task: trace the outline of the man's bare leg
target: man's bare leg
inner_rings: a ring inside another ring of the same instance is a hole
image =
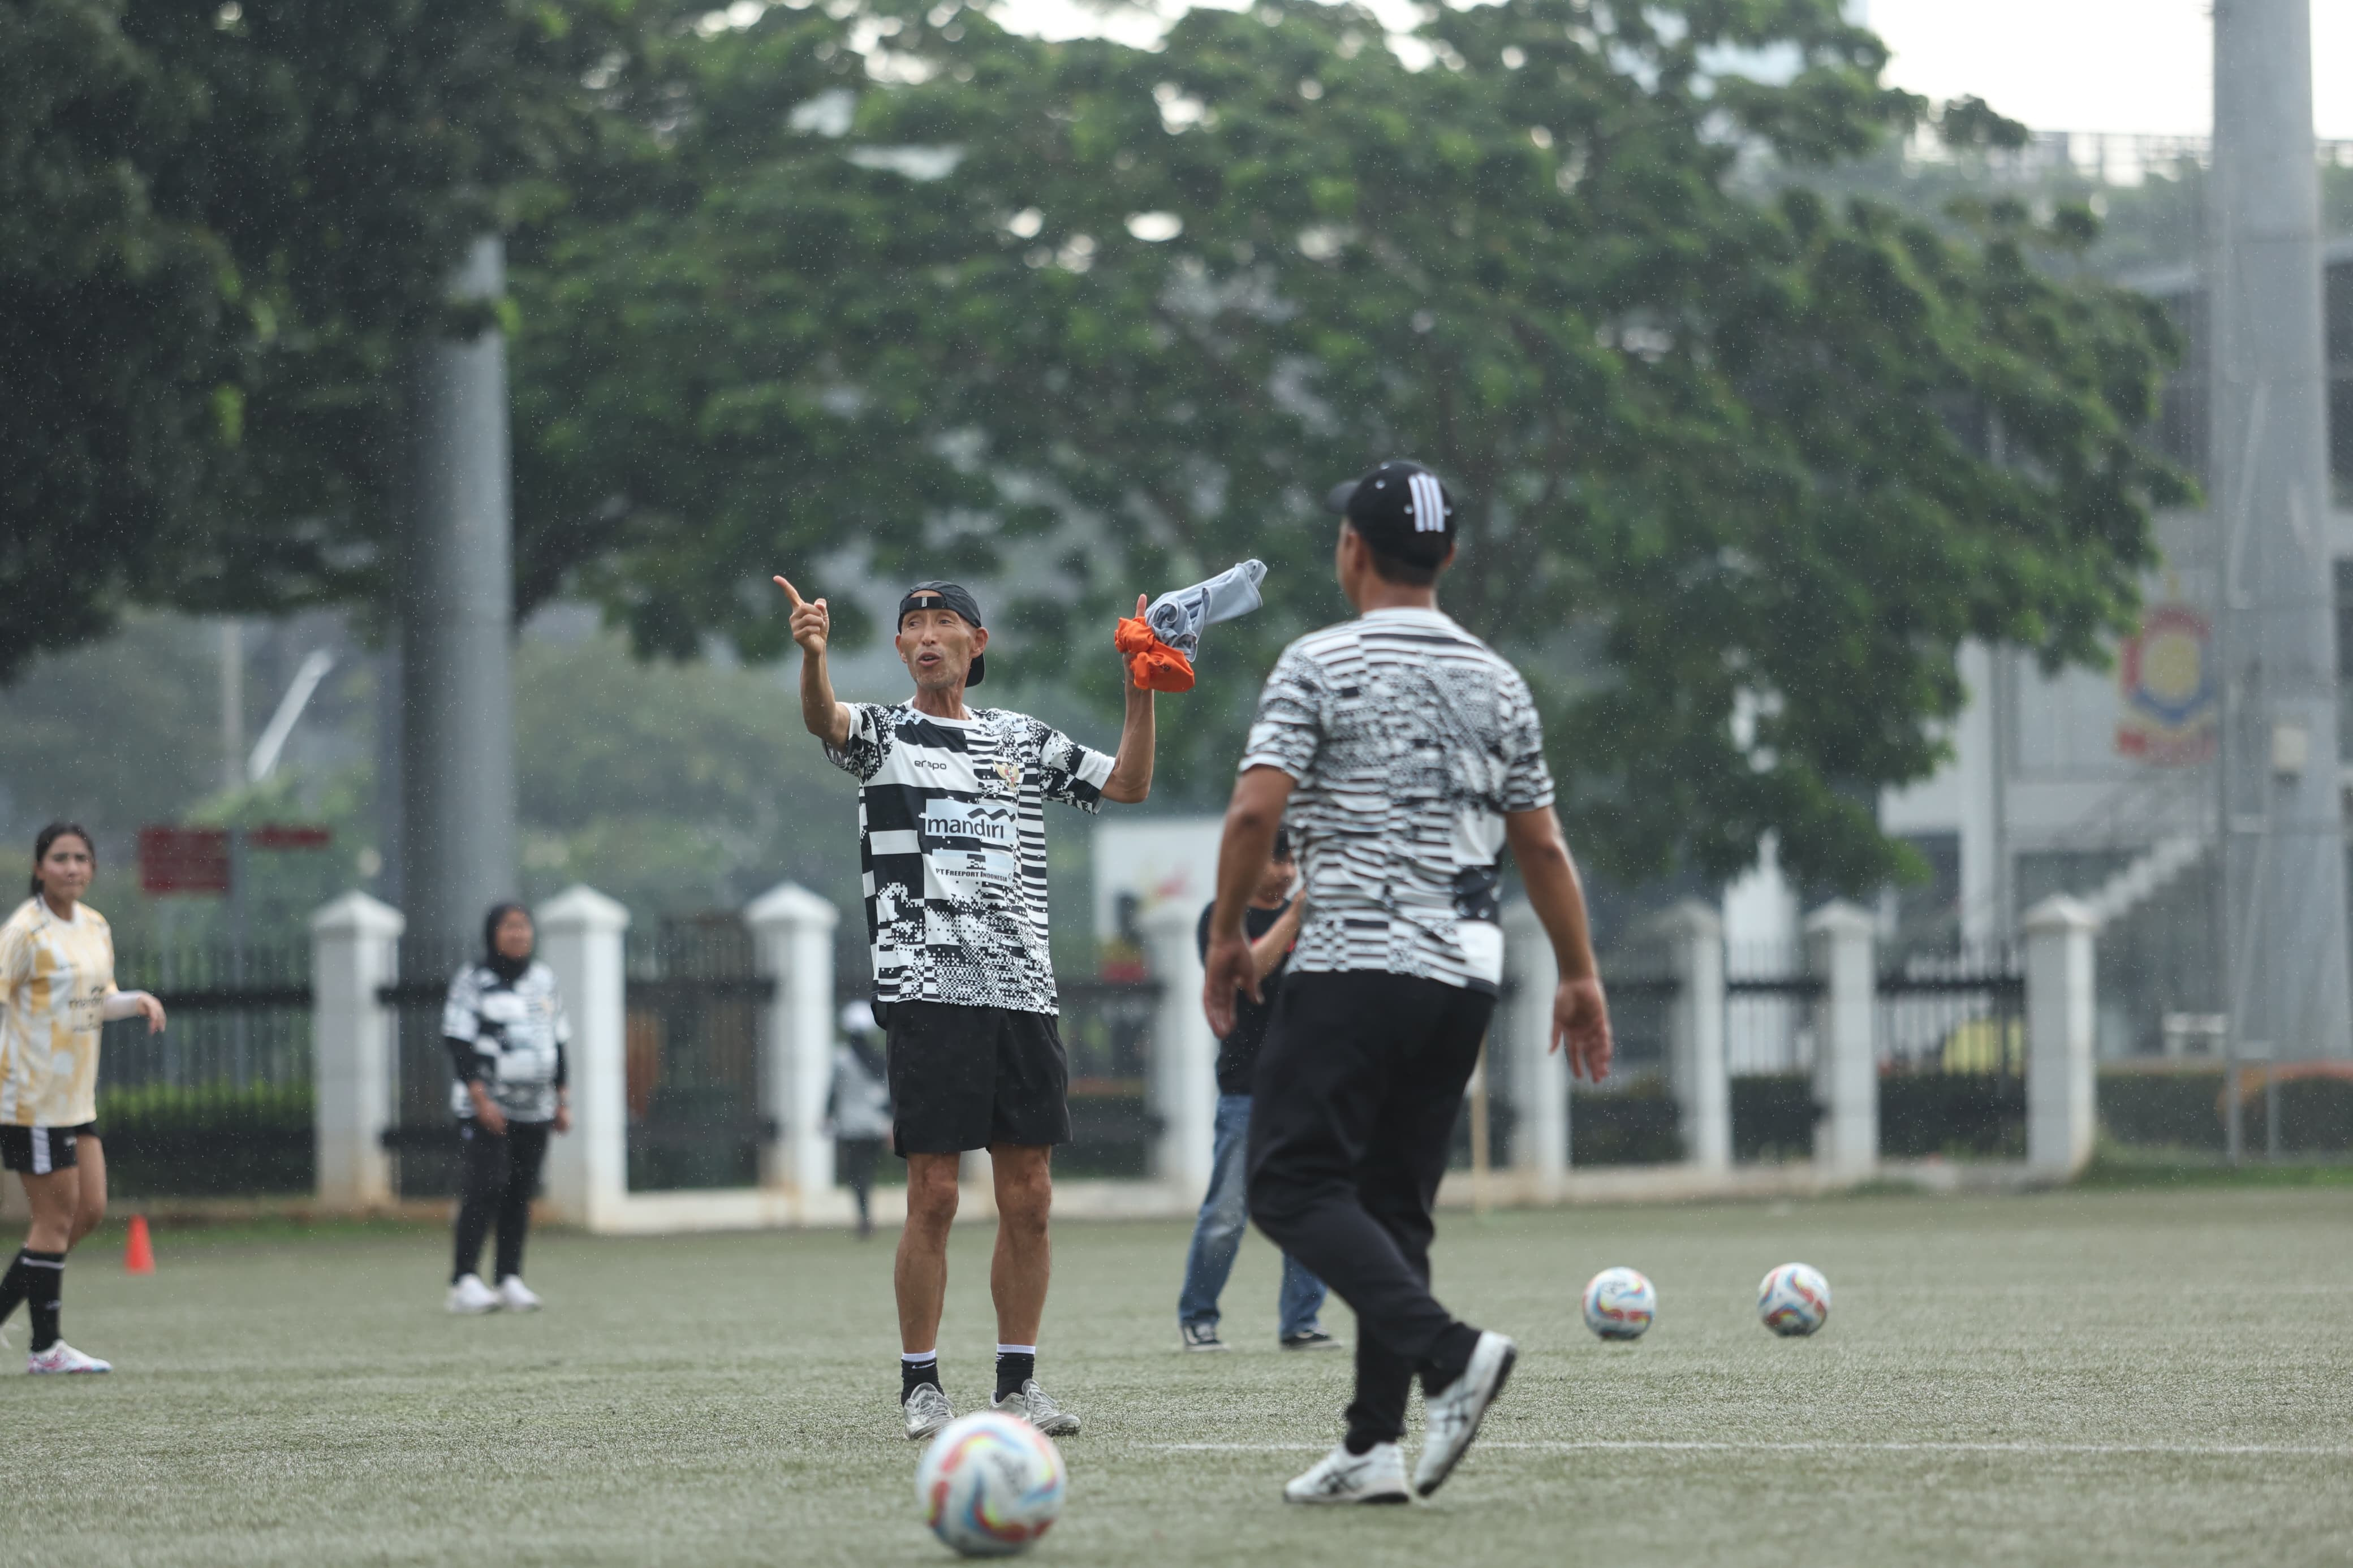
[[[997,1312],[1000,1343],[1036,1345],[1050,1277],[1051,1261],[1049,1223],[1051,1198],[1050,1146],[999,1144],[991,1147],[998,1225],[991,1271],[991,1293]]]
[[[945,1254],[948,1236],[958,1205],[958,1154],[918,1153],[908,1155],[907,1221],[899,1243],[894,1268],[894,1283],[903,1352],[913,1354],[936,1351],[943,1311],[947,1268]]]

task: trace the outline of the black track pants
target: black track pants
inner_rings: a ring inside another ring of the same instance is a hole
[[[462,1123],[462,1196],[456,1224],[453,1280],[477,1269],[482,1241],[495,1221],[497,1234],[495,1281],[522,1272],[522,1254],[530,1219],[530,1205],[537,1192],[551,1131],[550,1122],[508,1122],[505,1136],[494,1136],[470,1119]]]
[[[1476,1336],[1437,1301],[1429,1289],[1432,1208],[1465,1089],[1493,1009],[1494,997],[1431,981],[1373,972],[1293,973],[1282,985],[1257,1067],[1249,1149],[1249,1209],[1269,1239],[1329,1285],[1354,1310],[1358,1321],[1356,1397],[1346,1415],[1352,1437],[1392,1441],[1401,1434],[1414,1373],[1459,1365]]]

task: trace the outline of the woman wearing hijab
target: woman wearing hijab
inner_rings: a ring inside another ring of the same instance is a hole
[[[521,1278],[523,1246],[550,1133],[569,1131],[565,1046],[569,1032],[553,971],[533,958],[535,933],[531,916],[520,903],[501,903],[489,911],[484,927],[485,956],[452,978],[442,1026],[455,1077],[451,1101],[462,1139],[462,1194],[455,1228],[455,1260],[447,1309],[456,1314],[537,1310],[543,1303]],[[497,1289],[487,1286],[477,1270],[481,1244],[495,1221]]]

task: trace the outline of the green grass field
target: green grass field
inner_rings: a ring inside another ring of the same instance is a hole
[[[2353,1542],[2353,1212],[2343,1191],[2192,1190],[1444,1216],[1438,1255],[1441,1292],[1461,1312],[1521,1338],[1522,1367],[1471,1458],[1432,1505],[1337,1513],[1285,1508],[1278,1487],[1335,1437],[1348,1358],[1281,1354],[1272,1344],[1273,1254],[1253,1237],[1226,1300],[1230,1356],[1177,1353],[1172,1315],[1185,1231],[1173,1224],[1065,1226],[1041,1371],[1089,1429],[1063,1445],[1072,1478],[1067,1514],[1033,1560],[1072,1564],[1314,1563],[1459,1568],[1476,1563],[2344,1563]],[[454,1321],[441,1313],[439,1237],[357,1230],[316,1235],[165,1232],[156,1278],[122,1275],[118,1237],[79,1256],[68,1285],[69,1337],[121,1368],[111,1379],[10,1380],[1,1512],[13,1562],[66,1563],[942,1563],[911,1496],[915,1455],[897,1431],[889,1245],[831,1235],[613,1241],[543,1236],[529,1273],[553,1306],[536,1317]],[[960,1410],[976,1406],[988,1374],[986,1225],[960,1231],[943,1363]],[[1831,1326],[1813,1341],[1777,1342],[1754,1322],[1753,1289],[1768,1266],[1799,1258],[1824,1268],[1837,1293]],[[1662,1294],[1662,1321],[1640,1344],[1605,1347],[1576,1321],[1582,1281],[1620,1261],[1648,1271]]]

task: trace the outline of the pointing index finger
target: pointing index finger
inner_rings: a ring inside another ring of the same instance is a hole
[[[803,606],[804,601],[791,583],[784,575],[776,574],[773,579],[787,595],[792,609],[797,610]]]

